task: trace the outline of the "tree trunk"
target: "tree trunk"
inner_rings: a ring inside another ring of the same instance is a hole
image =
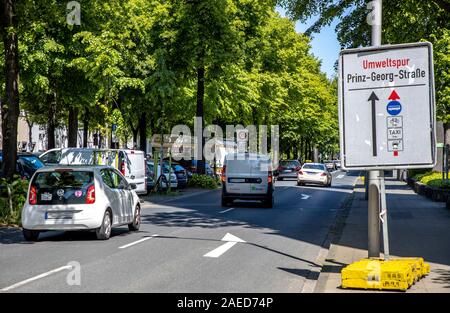
[[[34,148],[33,150],[32,133],[32,128],[34,124],[34,122],[32,122],[27,118],[26,117],[26,122],[28,126],[28,152],[33,152]]]
[[[15,1],[11,0],[1,0],[0,3],[2,14],[0,17],[1,32],[4,46],[5,64],[5,90],[6,97],[1,104],[2,122],[2,135],[3,153],[2,172],[4,177],[11,181],[15,172],[16,167],[17,149],[17,142],[18,120],[20,110],[19,105],[19,62],[18,39],[16,31],[15,7],[14,5]]]
[[[139,134],[140,140],[139,149],[145,152],[144,153],[148,152],[147,151],[147,117],[145,112],[140,116],[139,123]]]
[[[77,147],[78,126],[78,114],[79,110],[78,107],[69,106],[68,129],[68,147]]]
[[[203,122],[204,116],[204,100],[205,86],[204,82],[205,78],[205,70],[204,66],[199,66],[197,70],[197,99],[196,116],[201,118],[201,125],[198,127],[203,131],[197,135],[197,142],[202,144],[199,148],[201,151],[202,157],[201,161],[197,166],[197,170],[199,174],[206,174],[205,157],[203,151],[204,143],[203,130],[204,120]]]
[[[446,123],[444,123],[444,139],[445,144],[449,144],[450,146],[450,122]]]
[[[135,149],[137,146],[137,139],[139,128],[132,128],[133,138],[133,145],[132,149]]]
[[[88,108],[85,108],[85,112],[83,122],[83,147],[86,148],[87,148],[88,139],[89,123],[89,112]]]
[[[53,98],[52,100],[51,97],[47,97],[48,101],[50,102],[49,105],[49,109],[47,113],[48,114],[47,119],[48,119],[47,130],[47,150],[52,149],[56,147],[55,138],[55,130],[56,126],[55,119],[55,109],[57,98],[56,93],[54,93]]]

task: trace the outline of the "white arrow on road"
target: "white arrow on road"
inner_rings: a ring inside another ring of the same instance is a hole
[[[309,199],[311,196],[310,195],[302,194],[301,193],[302,198],[300,199],[304,200]]]
[[[337,179],[341,179],[346,175],[343,174],[341,174],[336,177]]]
[[[245,241],[229,233],[228,233],[220,240],[222,241],[226,241],[226,243],[211,251],[204,255],[204,257],[218,258],[219,257],[239,242],[241,243],[245,243]]]

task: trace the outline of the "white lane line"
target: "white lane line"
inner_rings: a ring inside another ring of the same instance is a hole
[[[223,211],[219,212],[219,214],[222,214],[230,211],[236,209],[234,208],[229,208],[231,209],[227,209]]]
[[[145,241],[153,238],[159,236],[156,234],[153,235],[148,237],[145,237],[141,239],[131,243],[124,245],[118,248],[120,249],[124,249],[135,245]]]
[[[17,283],[8,287],[1,289],[1,291],[5,292],[19,287],[34,281],[38,280],[56,273],[64,270],[68,270],[72,269],[72,266],[68,265],[66,265],[39,275],[36,276]]]

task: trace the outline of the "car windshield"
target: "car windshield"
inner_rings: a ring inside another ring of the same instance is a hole
[[[299,162],[297,161],[280,161],[280,166],[287,167],[296,167],[300,166]]]
[[[37,174],[34,180],[34,184],[38,188],[85,188],[93,182],[94,177],[93,172],[83,171],[55,171],[53,172],[42,172]]]
[[[321,164],[305,164],[302,169],[306,169],[321,170],[325,170],[324,166]]]

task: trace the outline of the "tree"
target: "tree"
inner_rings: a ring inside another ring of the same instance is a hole
[[[444,72],[439,71],[440,76],[436,78],[437,82],[436,87],[437,119],[445,122],[444,127],[446,134],[446,143],[450,144],[450,123],[448,123],[449,108],[447,95],[448,89],[448,71],[446,54],[442,51],[447,52],[446,45],[448,38],[448,30],[450,26],[450,1],[444,0],[423,1],[419,0],[400,1],[392,0],[383,0],[382,33],[383,37],[382,44],[395,44],[408,42],[429,41],[437,45],[434,58],[436,68],[444,70]],[[368,13],[366,1],[356,1],[344,0],[336,2],[331,0],[312,1],[308,0],[280,0],[279,3],[288,9],[289,15],[294,19],[299,19],[303,21],[312,16],[319,16],[318,20],[307,31],[308,35],[318,31],[322,26],[330,24],[334,18],[339,19],[336,30],[341,46],[346,48],[370,45],[370,25],[365,21]]]
[[[11,0],[1,0],[0,5],[1,10],[0,23],[0,31],[2,38],[4,51],[5,69],[5,96],[1,102],[2,128],[3,161],[2,164],[2,173],[8,180],[12,180],[16,168],[17,146],[17,127],[19,114],[20,110],[19,105],[19,55],[16,13],[15,1]]]

